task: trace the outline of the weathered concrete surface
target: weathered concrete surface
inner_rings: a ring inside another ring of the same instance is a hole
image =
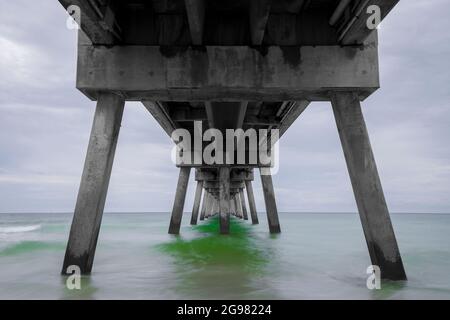
[[[214,197],[213,202],[213,204],[211,208],[210,216],[214,216],[219,210],[219,202]]]
[[[406,276],[385,199],[372,150],[367,130],[361,109],[360,103],[356,95],[350,92],[335,93],[332,97],[332,105],[349,173],[371,259],[372,264],[380,266],[382,278],[393,280],[406,280]]]
[[[328,100],[328,88],[341,89],[349,89],[360,92],[361,97],[365,97],[379,87],[377,42],[374,40],[361,47],[320,46],[316,47],[267,47],[263,50],[242,46],[209,46],[200,48],[190,47],[170,47],[170,51],[158,46],[116,46],[112,47],[80,45],[77,78],[77,87],[93,98],[98,91],[111,90],[122,92],[128,100],[181,101],[201,100],[206,101],[244,101],[251,100],[274,101],[297,100]]]
[[[242,187],[239,192],[239,196],[241,201],[241,205],[243,214],[244,220],[248,220],[248,215],[246,205],[244,193]]]
[[[270,14],[271,4],[272,0],[260,0],[258,1],[250,1],[249,6],[249,19],[251,40],[252,44],[256,46],[260,46],[262,44],[268,20]]]
[[[124,99],[118,95],[110,93],[104,93],[99,95],[91,133],[77,200],[62,271],[65,275],[68,266],[77,265],[83,274],[90,274],[92,267],[108,188],[124,107]]]
[[[205,218],[205,216],[209,194],[208,192],[204,191],[203,194],[202,207],[200,216],[200,220],[203,221]]]
[[[168,234],[179,234],[183,212],[186,194],[191,168],[185,167],[181,167],[180,171],[176,192],[174,203],[172,211],[171,219]]]
[[[252,224],[259,224],[254,196],[252,184],[252,182],[247,180],[245,183],[247,192],[247,196],[249,204],[250,214],[251,214]]]
[[[197,0],[171,1],[125,0],[116,1],[96,0],[58,0],[66,8],[70,5],[77,5],[82,11],[81,27],[96,45],[102,44],[113,45],[163,45],[167,46],[180,45],[252,45],[256,46],[265,45],[303,46],[308,45],[318,46],[331,45],[362,44],[372,31],[365,25],[371,13],[366,11],[369,6],[376,5],[381,8],[381,18],[383,19],[399,0],[341,1],[333,0],[310,1],[300,0],[215,1]],[[330,19],[338,1],[341,5],[339,10],[340,14]]]
[[[208,193],[208,198],[206,203],[205,218],[205,219],[209,218],[210,213],[212,205],[214,200],[212,195]]]
[[[237,193],[234,198],[235,202],[236,211],[239,218],[243,219],[244,218],[243,214],[243,210],[241,204],[240,195],[241,194]]]
[[[271,175],[261,174],[261,180],[264,196],[269,227],[270,233],[280,233],[281,231],[279,221],[277,208],[275,198],[272,179]]]
[[[203,186],[203,182],[198,180],[195,194],[193,207],[191,219],[191,225],[195,225],[197,224],[199,211],[201,198],[202,194]]]
[[[205,9],[206,7],[205,0],[184,0],[188,19],[192,43],[195,45],[202,45],[203,34],[205,15]]]
[[[220,234],[229,234],[229,230],[230,226],[229,224],[230,216],[230,167],[220,167],[219,170],[219,202],[220,210],[219,214]]]

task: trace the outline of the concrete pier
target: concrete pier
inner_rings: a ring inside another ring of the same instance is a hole
[[[211,210],[213,203],[214,200],[212,195],[209,193],[208,192],[208,197],[206,205],[205,215],[205,219],[208,219],[210,215]]]
[[[208,198],[208,192],[205,191],[203,194],[202,205],[202,207],[200,215],[200,219],[202,222],[205,218],[205,215],[207,206]]]
[[[211,216],[213,216],[217,214],[219,210],[219,204],[218,200],[214,198],[214,201],[211,212]]]
[[[380,267],[382,278],[393,280],[406,280],[406,276],[384,195],[378,173],[369,138],[358,97],[353,92],[341,92],[333,94],[331,99],[336,122],[355,196],[372,263]]]
[[[270,233],[279,233],[281,232],[278,215],[278,212],[276,204],[275,197],[272,180],[272,176],[270,175],[261,174],[261,181],[263,189],[265,203]]]
[[[180,170],[179,176],[173,208],[170,223],[169,230],[169,234],[179,234],[183,212],[186,195],[189,179],[191,168],[187,167],[181,167]]]
[[[229,234],[229,230],[230,226],[229,224],[230,216],[230,167],[219,167],[219,200],[220,210],[219,214],[220,234]]]
[[[191,225],[195,225],[197,224],[199,211],[201,198],[202,197],[203,183],[202,181],[198,181],[195,193],[194,202],[192,212],[191,221]]]
[[[242,210],[240,197],[238,192],[237,192],[234,198],[235,202],[236,211],[238,216],[240,219],[244,219],[243,212]]]
[[[244,193],[242,188],[240,188],[239,191],[239,197],[241,202],[241,206],[243,214],[244,220],[248,220],[248,215],[246,205]]]
[[[259,224],[254,196],[253,190],[252,183],[251,181],[245,181],[246,188],[247,192],[247,196],[249,204],[249,208],[252,222],[252,224]]]
[[[93,123],[83,172],[68,242],[62,270],[63,275],[67,272],[67,268],[72,265],[78,266],[83,274],[91,273],[101,223],[117,143],[124,109],[124,100],[121,96],[111,93],[103,93],[99,95]]]
[[[177,128],[194,136],[193,148],[182,153],[195,158],[193,162],[185,160],[175,165],[180,171],[169,227],[169,234],[179,234],[190,173],[194,168],[197,184],[190,223],[197,224],[201,202],[200,221],[219,213],[219,233],[230,233],[230,214],[248,220],[248,215],[243,189],[246,189],[252,224],[259,224],[252,185],[254,170],[268,172],[276,163],[264,163],[261,158],[262,142],[250,148],[250,133],[240,156],[237,143],[226,150],[214,150],[214,161],[199,156],[212,148],[204,141],[196,142],[195,138],[207,131],[224,136],[229,129],[246,131],[279,129],[278,133],[267,135],[263,142],[277,142],[313,101],[331,101],[372,263],[380,266],[383,278],[401,280],[406,277],[377,170],[361,110],[360,103],[379,88],[378,35],[376,29],[368,28],[366,22],[370,17],[370,6],[379,6],[383,20],[399,0],[335,1],[243,1],[154,0],[90,1],[58,0],[66,9],[75,4],[82,12],[79,34],[76,87],[90,99],[98,102],[62,272],[70,265],[78,265],[84,274],[91,271],[125,101],[140,101],[170,138]],[[264,198],[270,233],[279,233],[281,229],[271,175],[261,175]],[[255,151],[259,155],[252,161]]]

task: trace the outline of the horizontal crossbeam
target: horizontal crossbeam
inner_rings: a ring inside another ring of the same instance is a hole
[[[323,46],[319,47],[267,47],[258,49],[244,46],[169,47],[169,49],[158,46],[121,46],[115,47],[79,45],[77,87],[92,99],[96,99],[98,92],[111,91],[119,92],[128,100],[177,101],[256,101],[329,100],[329,92],[336,90],[350,90],[359,94],[362,100],[379,87],[377,44],[376,37],[362,47]]]

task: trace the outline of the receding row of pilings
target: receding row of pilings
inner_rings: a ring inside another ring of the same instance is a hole
[[[195,179],[197,181],[190,225],[196,225],[200,216],[200,221],[215,215],[219,215],[220,234],[228,234],[230,231],[230,225],[229,221],[231,215],[241,219],[248,220],[248,211],[253,225],[259,223],[256,208],[252,183],[254,179],[253,169],[249,168],[245,168],[233,169],[229,167],[221,167],[217,168],[196,168]],[[181,166],[170,223],[169,230],[169,234],[179,234],[191,168]],[[261,174],[261,179],[266,207],[266,211],[268,219],[269,229],[271,233],[281,233],[272,180],[271,176],[267,174]],[[245,199],[244,190],[246,190],[249,210],[247,210],[247,203]],[[264,167],[261,171],[267,173]]]
[[[383,279],[404,280],[406,276],[374,158],[358,95],[352,92],[336,92],[329,94],[358,209],[372,264],[380,267]],[[105,202],[125,101],[123,97],[113,92],[103,92],[98,94],[98,100],[86,158],[62,271],[66,274],[68,266],[77,265],[83,274],[91,273]],[[231,199],[240,199],[245,185],[247,191],[250,214],[253,222],[257,221],[252,187],[253,171],[247,168],[241,169],[225,167],[203,168],[196,169],[196,180],[202,184],[197,189],[194,206],[198,214],[202,189],[205,206],[209,203],[204,197],[211,197],[216,203],[209,201],[214,213],[219,213],[220,231],[223,235],[229,233],[229,224],[230,214],[239,214],[238,210],[232,210]],[[169,232],[173,234],[179,233],[191,167],[181,167],[170,224]],[[272,233],[280,232],[277,209],[271,175],[261,174],[261,179],[269,227]],[[197,221],[197,215],[190,220]]]

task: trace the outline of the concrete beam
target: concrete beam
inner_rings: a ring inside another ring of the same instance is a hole
[[[305,100],[297,101],[293,103],[289,104],[289,106],[286,105],[287,110],[282,113],[282,119],[278,128],[279,130],[279,140],[288,129],[306,109],[309,105],[311,101]],[[259,146],[261,146],[267,143],[268,148],[271,149],[272,143],[272,137],[269,131],[266,139],[261,139]]]
[[[333,24],[334,26],[337,22],[341,17],[342,16],[352,0],[340,0],[331,17],[330,16],[329,24],[333,26]]]
[[[249,180],[253,180],[254,178],[253,171],[248,169],[232,169],[230,175],[230,181],[232,182],[241,183],[242,181]],[[216,182],[220,181],[218,176],[217,171],[203,170],[200,168],[195,171],[195,180],[198,181],[203,181]]]
[[[352,92],[335,94],[332,97],[332,102],[334,114],[346,161],[364,232],[372,263],[380,267],[382,278],[393,280],[407,280],[401,257],[387,207],[365,123],[358,98]]]
[[[113,12],[109,6],[97,6],[92,4],[92,1],[78,0],[58,0],[67,11],[72,6],[76,6],[80,9],[81,19],[81,25],[80,27],[83,31],[93,43],[101,45],[113,45],[119,40],[120,36],[117,32],[115,26],[114,10]]]
[[[203,109],[191,109],[191,110],[180,112],[171,113],[171,116],[174,122],[182,122],[203,121],[207,121],[207,115],[205,110]]]
[[[270,118],[266,117],[262,117],[251,115],[247,115],[244,121],[244,126],[266,126],[277,127],[280,125],[280,121],[276,120],[274,117]]]
[[[279,128],[279,136],[281,139],[281,137],[287,130],[297,119],[304,111],[309,106],[310,102],[311,101],[304,100],[295,102],[285,114],[282,119]]]
[[[185,0],[185,5],[191,34],[191,38],[193,45],[201,45],[203,41],[203,34],[205,14],[205,0]]]
[[[180,128],[171,118],[167,109],[163,103],[151,101],[141,101],[145,107],[160,125],[163,129],[168,135],[170,137],[175,129]]]
[[[226,129],[235,129],[242,128],[247,108],[248,102],[244,101],[236,102],[224,102],[206,101],[205,106],[209,127],[217,129],[222,130],[224,134]]]
[[[219,190],[220,188],[220,176],[218,181],[204,181],[204,184],[203,184],[205,188]],[[230,181],[229,179],[229,188],[231,189],[238,190],[238,189],[243,187],[244,185],[242,181],[236,182],[238,181]]]
[[[256,1],[249,1],[249,17],[250,27],[251,41],[253,45],[259,46],[262,44],[267,23],[270,12],[271,4],[271,0],[260,0]]]
[[[201,169],[197,169],[195,172],[195,180],[198,181],[218,181],[218,177],[216,172],[203,170]]]
[[[360,98],[364,98],[379,87],[377,42],[373,41],[362,47],[318,46],[253,48],[242,46],[207,46],[200,49],[193,47],[173,47],[168,48],[155,46],[117,46],[111,47],[80,45],[77,78],[77,87],[91,98],[95,98],[98,92],[111,90],[121,92],[127,100],[171,101],[249,101],[261,100],[266,101],[329,100],[329,91],[349,89],[360,93]]]
[[[191,168],[185,167],[181,167],[180,171],[176,192],[174,203],[172,211],[171,219],[168,234],[179,234],[181,223],[183,213],[186,194]]]
[[[287,6],[288,4],[288,12],[297,13],[299,13],[303,6],[305,2],[305,1],[305,0],[289,0]],[[306,0],[307,2],[311,2],[308,0]]]
[[[124,107],[124,101],[122,97],[111,93],[104,93],[99,95],[85,162],[68,242],[63,265],[62,273],[66,275],[69,265],[77,265],[83,274],[89,274],[92,268],[96,246],[110,178]]]

